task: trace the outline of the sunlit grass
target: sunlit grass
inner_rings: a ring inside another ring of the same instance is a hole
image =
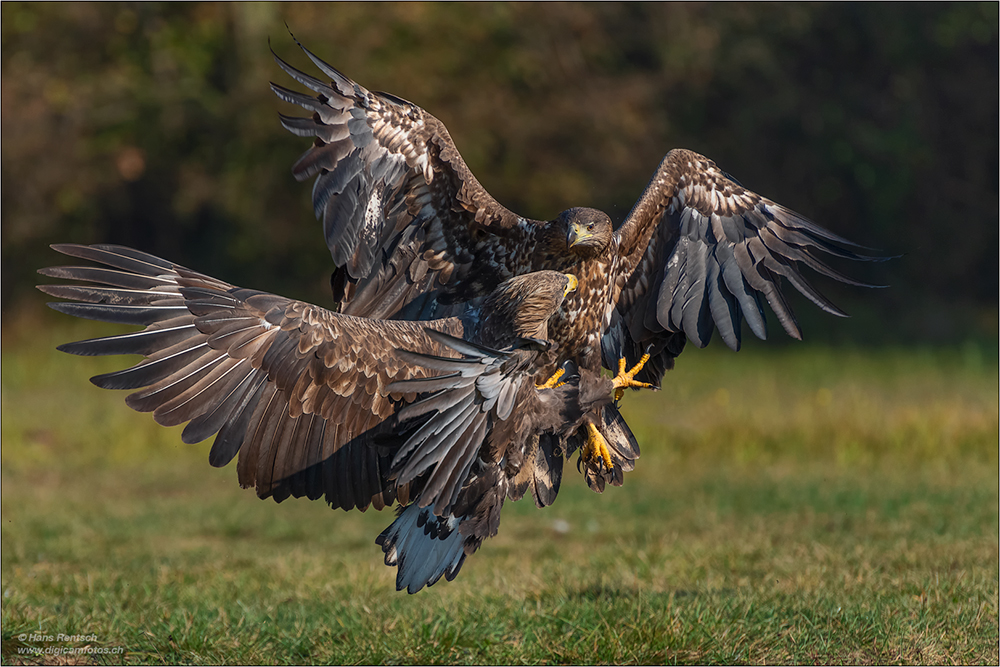
[[[121,366],[121,360],[74,358],[54,352],[53,345],[104,330],[75,324],[36,335],[10,335],[4,340],[2,410],[3,660],[18,662],[17,647],[123,647],[125,654],[89,655],[90,662],[221,663],[672,663],[676,662],[977,663],[998,661],[998,387],[996,351],[986,348],[855,350],[756,345],[736,355],[717,348],[685,351],[661,392],[628,394],[625,413],[642,445],[642,456],[623,487],[593,495],[569,463],[557,504],[539,511],[529,501],[506,505],[500,534],[468,561],[458,579],[412,596],[394,592],[394,571],[384,566],[374,538],[393,516],[387,512],[345,513],[304,501],[262,502],[236,484],[235,470],[207,466],[207,445],[182,445],[178,429],[164,429],[122,405],[123,394],[98,390],[85,377]],[[97,639],[80,643],[18,639],[26,634],[95,634]]]

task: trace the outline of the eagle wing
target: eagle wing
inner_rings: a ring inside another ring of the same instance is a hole
[[[436,515],[449,515],[477,459],[498,464],[508,453],[509,447],[523,444],[539,423],[550,423],[552,429],[565,420],[559,407],[568,410],[576,395],[575,387],[567,385],[558,392],[536,389],[533,378],[547,362],[544,352],[548,346],[526,338],[505,350],[495,350],[434,331],[427,331],[429,337],[461,354],[461,358],[444,357],[402,350],[399,355],[410,364],[428,369],[429,377],[397,381],[389,390],[427,395],[398,412],[401,421],[433,413],[432,417],[410,436],[396,453],[392,466],[400,483],[408,483],[425,474],[427,478],[420,491],[418,503],[423,507],[433,506]],[[549,397],[559,393],[559,400]]]
[[[846,314],[813,287],[799,271],[802,265],[841,282],[872,287],[841,274],[819,259],[822,254],[853,260],[881,260],[856,252],[865,249],[834,234],[786,208],[742,187],[710,160],[692,151],[678,149],[668,152],[644,192],[616,234],[620,249],[613,293],[614,310],[602,343],[604,364],[610,367],[621,355],[635,360],[651,345],[655,360],[650,367],[657,383],[687,339],[704,348],[716,328],[730,349],[740,348],[742,320],[762,340],[767,334],[763,301],[767,303],[786,332],[798,340],[802,336],[795,316],[781,289],[782,278],[826,312],[842,317]]]
[[[272,83],[272,89],[279,98],[313,112],[310,117],[279,116],[284,127],[295,134],[314,138],[314,143],[293,166],[293,174],[299,181],[315,177],[312,196],[315,214],[323,222],[325,238],[338,270],[334,277],[335,298],[342,303],[342,312],[378,319],[391,316],[418,297],[428,304],[427,294],[461,288],[466,297],[481,296],[507,278],[528,272],[533,238],[541,222],[521,218],[498,203],[475,178],[460,155],[444,124],[421,108],[393,95],[367,91],[299,45],[330,82],[325,82],[296,69],[274,54],[275,61],[287,74],[317,95],[302,94]],[[417,319],[418,313],[409,313],[406,319]]]
[[[217,434],[209,456],[212,466],[226,466],[239,452],[238,473],[242,487],[255,486],[258,496],[282,501],[290,495],[315,499],[323,495],[333,507],[365,509],[371,503],[379,509],[398,498],[405,503],[408,490],[389,481],[392,454],[372,445],[375,435],[391,427],[395,408],[417,396],[388,390],[391,382],[427,375],[425,368],[409,365],[396,354],[397,347],[446,356],[450,352],[425,334],[425,326],[461,335],[463,326],[459,320],[428,322],[370,321],[335,313],[303,302],[238,287],[122,246],[53,245],[62,254],[97,262],[100,266],[53,267],[39,271],[49,277],[72,280],[83,284],[39,286],[46,294],[73,301],[50,304],[57,311],[89,319],[147,326],[143,331],[61,345],[60,350],[79,355],[142,354],[147,358],[132,368],[91,378],[101,388],[138,389],[125,400],[136,411],[151,412],[158,423],[168,426],[189,422],[182,433],[184,442],[195,443]]]
[[[568,382],[552,388],[536,388],[534,375],[546,364],[546,346],[525,338],[503,350],[495,350],[430,330],[428,336],[463,355],[459,358],[404,352],[407,362],[433,370],[439,375],[396,382],[389,388],[424,394],[423,398],[404,407],[398,414],[400,420],[430,415],[400,446],[393,461],[393,474],[400,483],[412,483],[415,501],[376,539],[385,554],[385,564],[397,567],[397,589],[413,593],[436,582],[443,574],[449,581],[456,576],[466,557],[475,552],[484,540],[497,534],[504,498],[520,499],[530,484],[538,506],[550,505],[558,491],[561,457],[554,457],[555,437],[577,430],[589,410],[611,401],[612,381],[588,371],[578,371],[571,361],[564,365]]]
[[[501,511],[513,475],[508,457],[520,459],[517,446],[533,440],[532,426],[541,418],[538,393],[565,393],[567,389],[535,389],[533,377],[538,372],[536,341],[521,341],[506,350],[495,350],[428,330],[428,335],[461,354],[461,358],[449,358],[406,351],[400,353],[409,362],[436,372],[431,377],[398,381],[390,389],[423,394],[423,398],[404,407],[399,413],[400,422],[429,415],[419,428],[409,434],[393,459],[393,474],[399,483],[414,483],[415,499],[375,541],[383,548],[386,565],[397,567],[397,590],[407,589],[411,594],[435,583],[443,575],[450,581],[457,575],[466,557],[477,551],[483,540],[496,534]]]

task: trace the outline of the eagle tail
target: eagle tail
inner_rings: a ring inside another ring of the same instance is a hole
[[[444,575],[449,582],[456,577],[466,558],[465,546],[466,538],[458,531],[460,520],[452,516],[439,517],[433,514],[431,508],[420,507],[416,502],[402,509],[395,521],[378,536],[376,543],[380,545],[385,555],[385,565],[397,567],[396,588],[412,594],[435,583]]]

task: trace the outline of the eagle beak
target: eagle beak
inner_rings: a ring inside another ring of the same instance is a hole
[[[564,290],[564,298],[570,293],[576,290],[578,286],[578,279],[572,274],[564,274],[568,279],[567,285]]]
[[[587,236],[587,232],[578,225],[575,222],[570,228],[567,235],[567,244],[568,248],[571,248],[581,240]]]

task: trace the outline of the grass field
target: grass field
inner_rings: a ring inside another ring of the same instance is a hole
[[[506,505],[500,533],[466,563],[459,577],[412,596],[394,591],[394,570],[384,566],[374,538],[393,517],[388,512],[346,513],[305,501],[263,502],[237,486],[235,470],[208,467],[206,445],[182,445],[179,428],[164,429],[123,406],[123,394],[97,390],[85,378],[120,366],[121,360],[72,358],[52,350],[57,343],[110,330],[73,323],[38,336],[22,328],[4,339],[2,367],[2,599],[3,662],[184,663],[998,663],[998,365],[995,346],[861,350],[755,345],[736,355],[718,346],[685,352],[662,392],[627,395],[624,408],[644,450],[623,487],[592,494],[570,464],[556,505],[539,511],[529,501]],[[59,655],[51,652],[87,647],[119,652]]]

